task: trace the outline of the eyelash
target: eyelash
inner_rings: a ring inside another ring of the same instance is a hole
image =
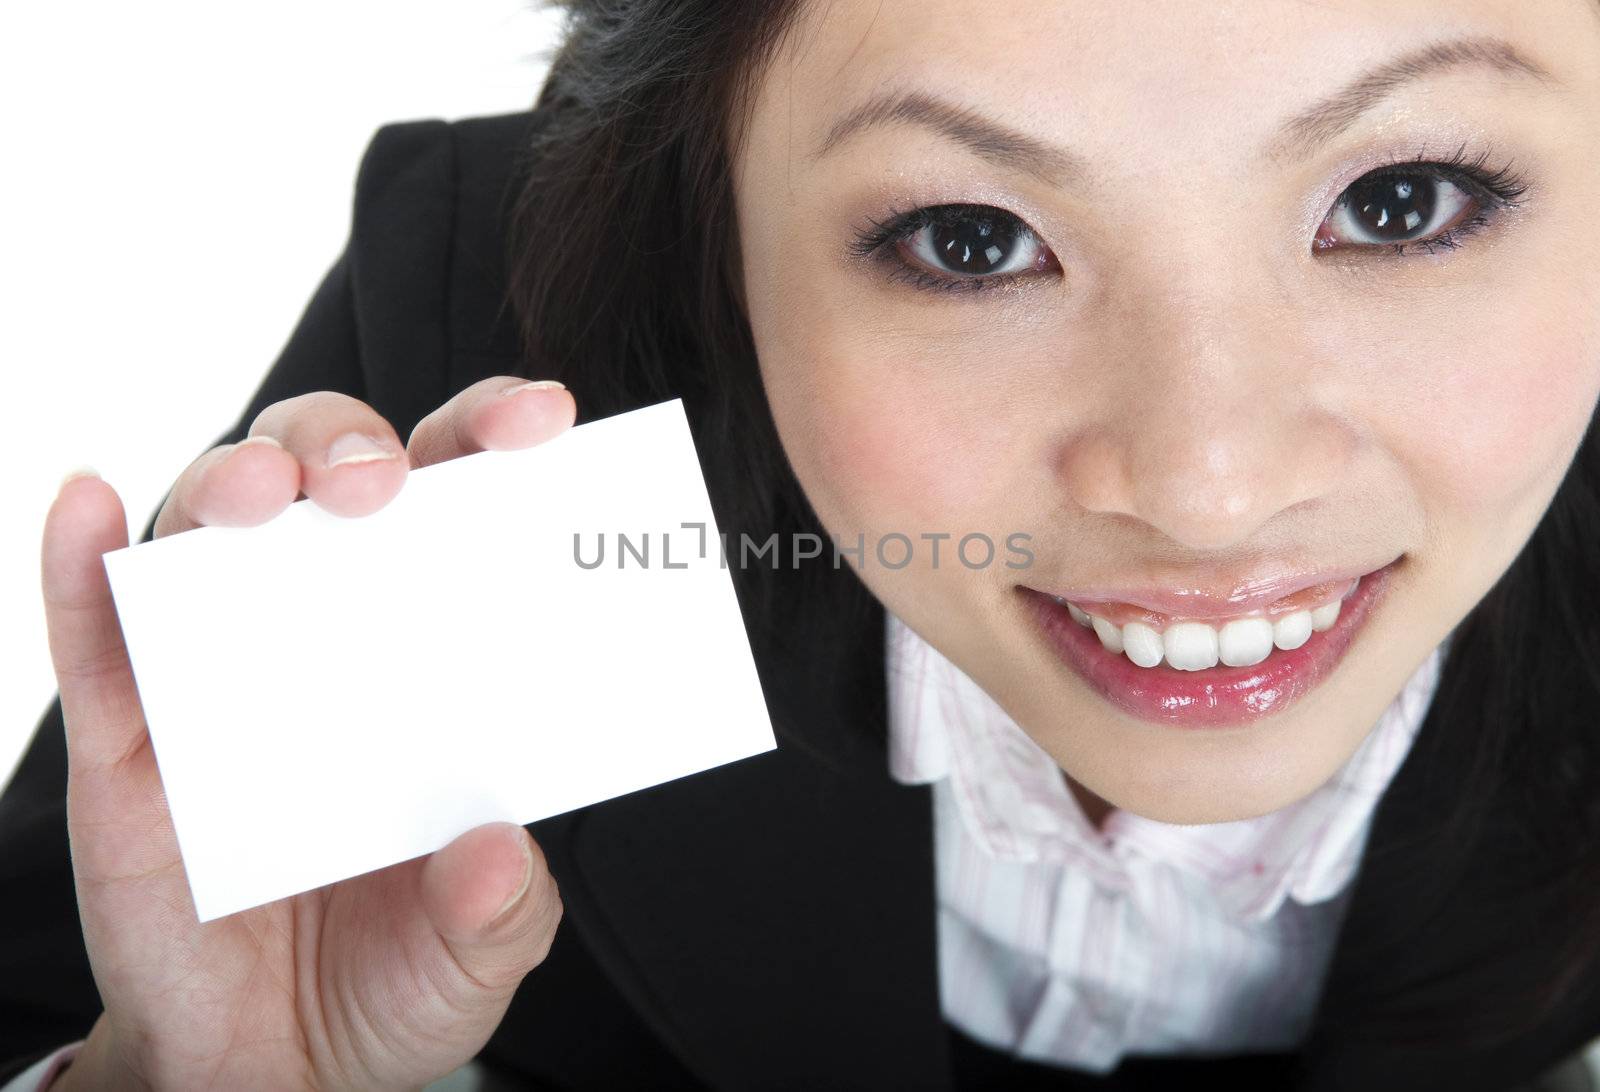
[[[1481,206],[1465,220],[1432,237],[1408,242],[1360,245],[1355,249],[1371,252],[1390,252],[1398,258],[1410,248],[1430,253],[1458,248],[1466,238],[1484,229],[1506,210],[1518,208],[1529,184],[1509,163],[1492,172],[1486,167],[1491,155],[1486,151],[1468,160],[1464,145],[1445,159],[1429,159],[1423,153],[1412,159],[1396,160],[1363,174],[1357,181],[1371,181],[1428,174],[1459,186]],[[977,213],[1017,228],[1022,236],[1032,234],[1032,229],[1016,215],[993,207],[965,203],[892,210],[884,220],[869,219],[869,227],[857,228],[847,250],[859,259],[875,258],[886,263],[888,278],[933,291],[973,291],[1005,286],[1030,276],[1035,270],[986,276],[958,277],[933,273],[919,266],[913,266],[899,256],[897,244],[931,225],[947,226],[967,222]]]

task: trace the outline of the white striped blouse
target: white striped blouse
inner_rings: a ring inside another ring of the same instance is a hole
[[[1250,820],[1189,826],[1157,822],[1117,809],[1096,832],[1068,789],[1055,762],[977,685],[892,613],[886,612],[891,777],[906,784],[933,783],[940,990],[944,1017],[981,1042],[1024,1058],[1104,1074],[1126,1054],[1219,1054],[1296,1049],[1306,1033],[1376,803],[1406,755],[1436,688],[1448,638],[1419,667],[1348,762],[1320,788],[1285,808]]]

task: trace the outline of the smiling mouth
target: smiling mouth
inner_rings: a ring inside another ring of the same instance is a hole
[[[1283,709],[1308,693],[1332,673],[1387,590],[1404,557],[1336,587],[1312,589],[1257,611],[1227,619],[1169,621],[1147,612],[1125,609],[1119,625],[1115,607],[1094,614],[1065,598],[1018,585],[1044,639],[1053,652],[1110,703],[1143,719],[1179,726],[1216,727],[1242,724]]]
[[[1144,669],[1164,665],[1177,670],[1194,671],[1215,667],[1219,662],[1227,666],[1252,666],[1268,658],[1275,651],[1291,651],[1304,645],[1314,633],[1324,632],[1336,624],[1344,602],[1356,592],[1361,578],[1353,578],[1334,589],[1297,602],[1286,602],[1223,621],[1165,620],[1145,612],[1118,624],[1115,610],[1085,609],[1060,596],[1052,596],[1054,602],[1066,608],[1072,620],[1094,632],[1108,653],[1125,655],[1129,661]]]

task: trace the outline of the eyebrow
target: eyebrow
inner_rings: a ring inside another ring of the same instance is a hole
[[[1397,56],[1365,72],[1339,90],[1284,120],[1263,151],[1273,160],[1304,156],[1339,135],[1404,85],[1438,73],[1465,68],[1485,68],[1507,75],[1561,87],[1561,81],[1502,38],[1472,35],[1431,44]],[[931,129],[993,164],[1029,174],[1057,187],[1088,173],[1088,158],[1065,147],[1043,141],[924,90],[890,91],[879,93],[845,114],[832,126],[811,157],[814,162],[860,132],[880,124],[908,123]]]

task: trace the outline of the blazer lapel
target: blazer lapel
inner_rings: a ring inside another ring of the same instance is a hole
[[[779,744],[776,750],[605,802],[575,814],[561,877],[564,901],[589,945],[659,1034],[712,1086],[727,1088],[949,1088],[950,1064],[938,989],[930,788],[900,785],[889,777],[883,743],[883,613],[869,596],[827,620],[829,631],[786,646],[763,642],[757,656]]]
[[[1310,1092],[1376,1087],[1502,1090],[1519,1085],[1573,1053],[1600,1031],[1600,983],[1589,983],[1534,1034],[1495,1043],[1495,1011],[1509,997],[1536,990],[1561,932],[1546,926],[1560,920],[1553,907],[1537,905],[1519,892],[1550,860],[1529,853],[1509,815],[1499,816],[1480,833],[1455,830],[1446,823],[1461,777],[1457,771],[1472,758],[1472,743],[1458,738],[1448,711],[1436,702],[1420,727],[1418,738],[1378,806],[1311,1029],[1301,1052],[1302,1081],[1294,1087]]]

